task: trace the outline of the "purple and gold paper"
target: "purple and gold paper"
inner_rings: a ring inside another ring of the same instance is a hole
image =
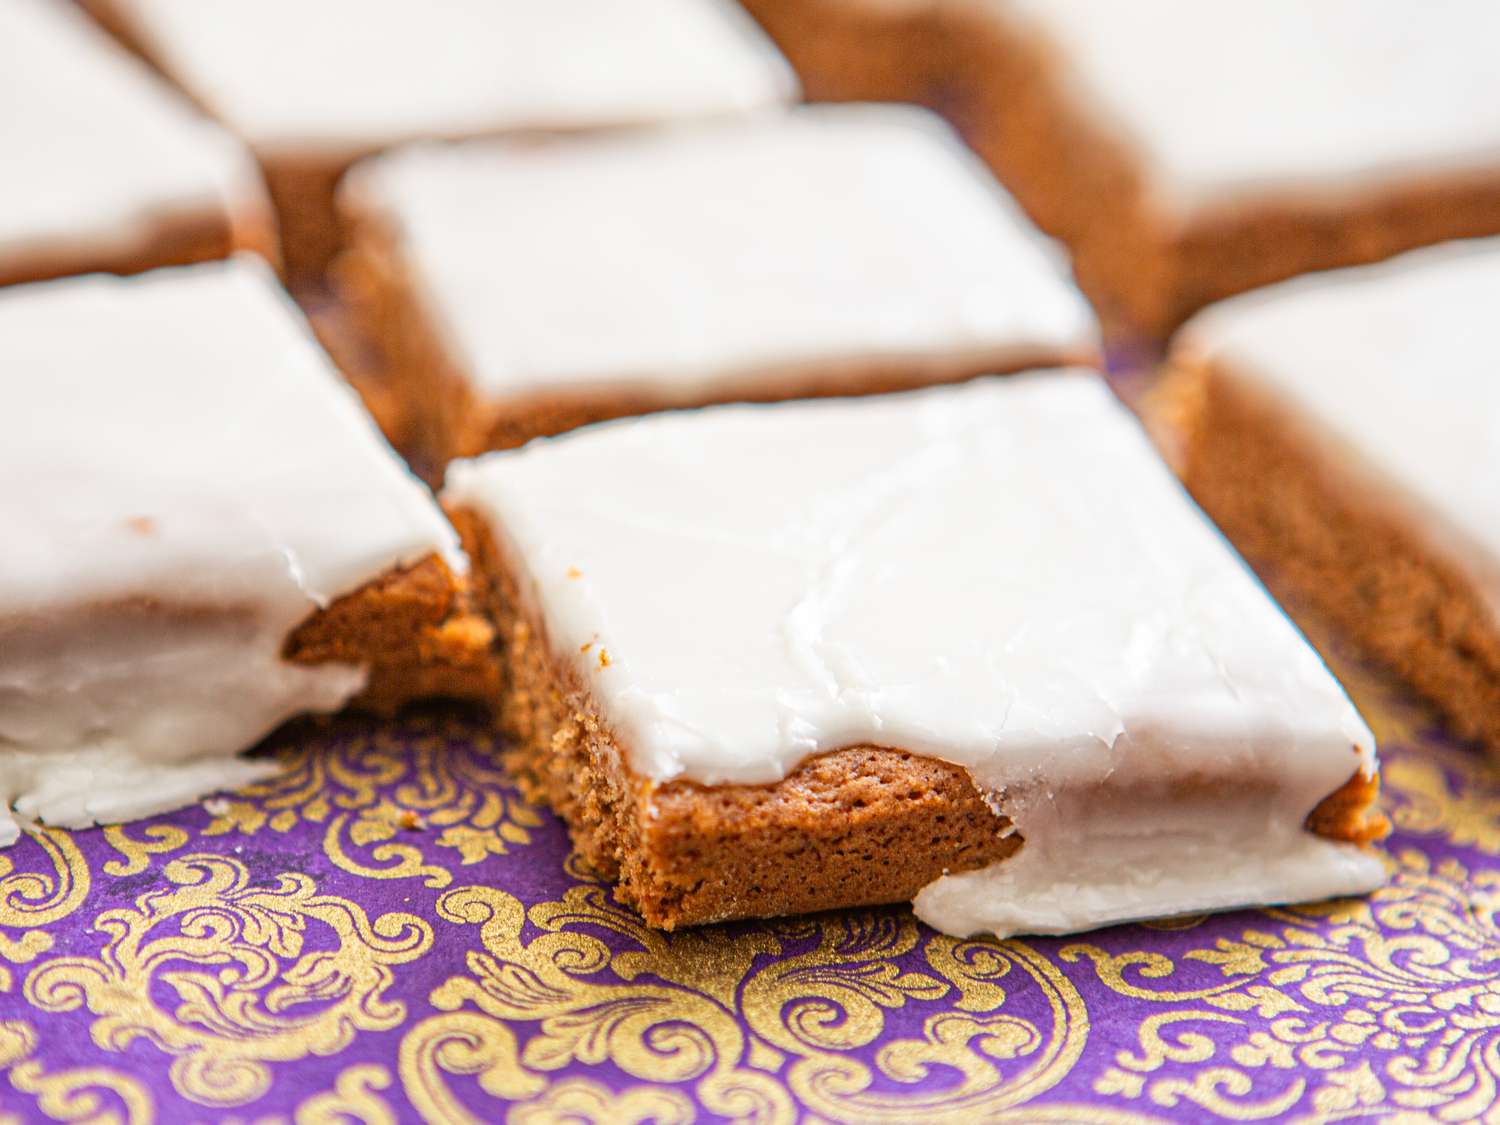
[[[954,940],[925,929],[904,908],[835,914],[666,934],[654,932],[571,864],[559,822],[522,802],[497,769],[489,736],[457,719],[419,719],[384,728],[354,720],[278,740],[287,775],[249,792],[127,828],[35,834],[0,857],[0,1120],[481,1121],[1138,1121],[1390,1118],[1455,1122],[1500,1116],[1500,783],[1476,752],[1445,743],[1421,713],[1361,677],[1355,693],[1383,742],[1393,877],[1370,899],[1117,928],[1074,938],[999,942]]]

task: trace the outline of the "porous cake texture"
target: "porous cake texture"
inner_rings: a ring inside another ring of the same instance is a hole
[[[812,106],[738,122],[549,144],[479,143],[411,148],[357,168],[341,195],[355,245],[341,272],[348,294],[386,357],[392,394],[406,404],[405,433],[391,436],[435,464],[613,417],[698,404],[891,391],[1027,366],[1092,360],[1097,352],[1094,320],[1057,252],[1027,221],[946,126],[930,113],[905,106]]]
[[[468,605],[466,557],[433,499],[401,464],[313,341],[305,323],[260,258],[244,257],[123,279],[95,276],[14,287],[0,294],[0,524],[8,530],[0,587],[0,842],[14,838],[19,820],[74,827],[147,815],[268,774],[276,764],[235,757],[286,719],[358,701],[381,710],[427,694],[487,699],[497,688],[491,629]]]
[[[1500,390],[1490,324],[1500,301],[1500,239],[1424,249],[1383,264],[1302,279],[1214,306],[1188,322],[1173,344],[1167,372],[1150,409],[1185,482],[1206,509],[1288,604],[1333,622],[1434,705],[1458,732],[1500,750]]]
[[[332,202],[336,183],[353,159],[415,139],[563,132],[742,114],[784,104],[796,97],[795,79],[776,51],[732,0],[553,0],[535,4],[514,0],[217,0],[84,0],[90,9],[248,143],[259,157],[280,215],[288,264],[297,278],[318,275],[340,245]]]
[[[1491,49],[1500,36],[1500,8],[1486,0],[1415,6],[1402,0],[1267,0],[1234,6],[1189,0],[957,0],[928,6],[948,29],[953,90],[945,104],[1033,218],[1071,246],[1081,284],[1114,332],[1161,339],[1199,307],[1239,292],[1313,270],[1366,263],[1443,239],[1500,233],[1500,74]]]
[[[100,271],[122,274],[222,257],[248,248],[275,258],[275,225],[260,176],[248,151],[109,38],[68,0],[8,0],[0,6],[0,277],[1,285]]]
[[[583,855],[658,927],[913,899],[921,917],[949,933],[1071,932],[1134,918],[1363,892],[1383,881],[1382,862],[1361,845],[1381,835],[1373,738],[1328,670],[1190,501],[1099,377],[1079,371],[1025,374],[897,396],[764,406],[723,406],[613,423],[452,466],[444,498],[469,546],[506,655],[501,718],[513,740],[512,763],[528,791],[562,812]]]

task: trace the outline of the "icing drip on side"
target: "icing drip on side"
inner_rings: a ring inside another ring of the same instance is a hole
[[[0,808],[68,827],[147,814],[263,773],[266,766],[233,758],[294,713],[335,710],[365,684],[360,667],[291,665],[280,658],[288,632],[316,609],[391,569],[436,552],[459,572],[466,563],[436,505],[393,455],[263,264],[248,258],[122,279],[94,277],[12,288],[0,294],[0,427],[1,526],[13,529],[0,570]],[[0,811],[0,838],[16,828]]]

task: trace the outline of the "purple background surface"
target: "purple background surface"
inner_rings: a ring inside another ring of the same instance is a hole
[[[490,736],[460,716],[424,716],[386,727],[356,719],[288,732],[274,741],[287,775],[247,792],[129,827],[28,836],[0,859],[0,1116],[18,1119],[392,1121],[423,1115],[437,1120],[1092,1121],[1385,1118],[1468,1121],[1493,1113],[1500,1063],[1500,784],[1477,752],[1446,742],[1423,713],[1350,664],[1339,667],[1383,743],[1393,880],[1371,899],[1120,927],[1076,938],[1002,942],[949,940],[895,908],[656,934],[571,864],[560,823],[521,801],[498,770]]]

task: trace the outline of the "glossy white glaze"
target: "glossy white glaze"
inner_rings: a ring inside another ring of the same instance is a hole
[[[436,552],[461,571],[465,564],[451,529],[424,488],[406,472],[313,340],[304,321],[259,259],[244,258],[121,280],[96,276],[0,291],[0,481],[0,526],[8,531],[0,569],[0,839],[16,832],[8,812],[67,826],[146,815],[266,770],[233,757],[294,713],[334,710],[363,686],[362,668],[290,666],[279,655],[289,631],[312,611],[394,567]]]
[[[384,220],[397,237],[401,266],[414,278],[445,344],[479,389],[487,394],[626,384],[687,400],[742,385],[788,382],[819,367],[851,368],[867,361],[1015,363],[1048,352],[1087,353],[1094,345],[1095,324],[1055,248],[1034,229],[940,118],[912,107],[812,106],[729,124],[537,145],[486,143],[412,148],[357,168],[346,188],[351,206]]]
[[[120,48],[66,0],[5,0],[0,10],[0,259],[80,262],[149,249],[145,242],[163,222],[219,215],[233,222],[262,217],[266,204],[258,170],[244,145],[198,113],[140,62]]]
[[[265,0],[111,0],[181,84],[262,153],[351,154],[414,138],[523,130],[587,128],[739,113],[784,104],[797,96],[791,69],[732,0]]]
[[[899,747],[964,765],[1027,839],[1020,856],[985,872],[939,880],[917,901],[924,918],[952,933],[1077,930],[1130,917],[1368,890],[1383,878],[1374,856],[1302,832],[1307,813],[1358,770],[1374,770],[1373,738],[1328,670],[1162,467],[1134,420],[1095,376],[1079,373],[1028,375],[888,398],[701,410],[603,426],[452,466],[446,500],[478,511],[520,561],[525,594],[542,618],[553,650],[571,658],[640,775],[713,784],[776,782],[809,755],[863,743]],[[1248,852],[1265,863],[1265,876],[1227,889],[1220,872]],[[1119,879],[1123,855],[1140,871],[1136,884]],[[1194,779],[1218,796],[1193,796]]]

